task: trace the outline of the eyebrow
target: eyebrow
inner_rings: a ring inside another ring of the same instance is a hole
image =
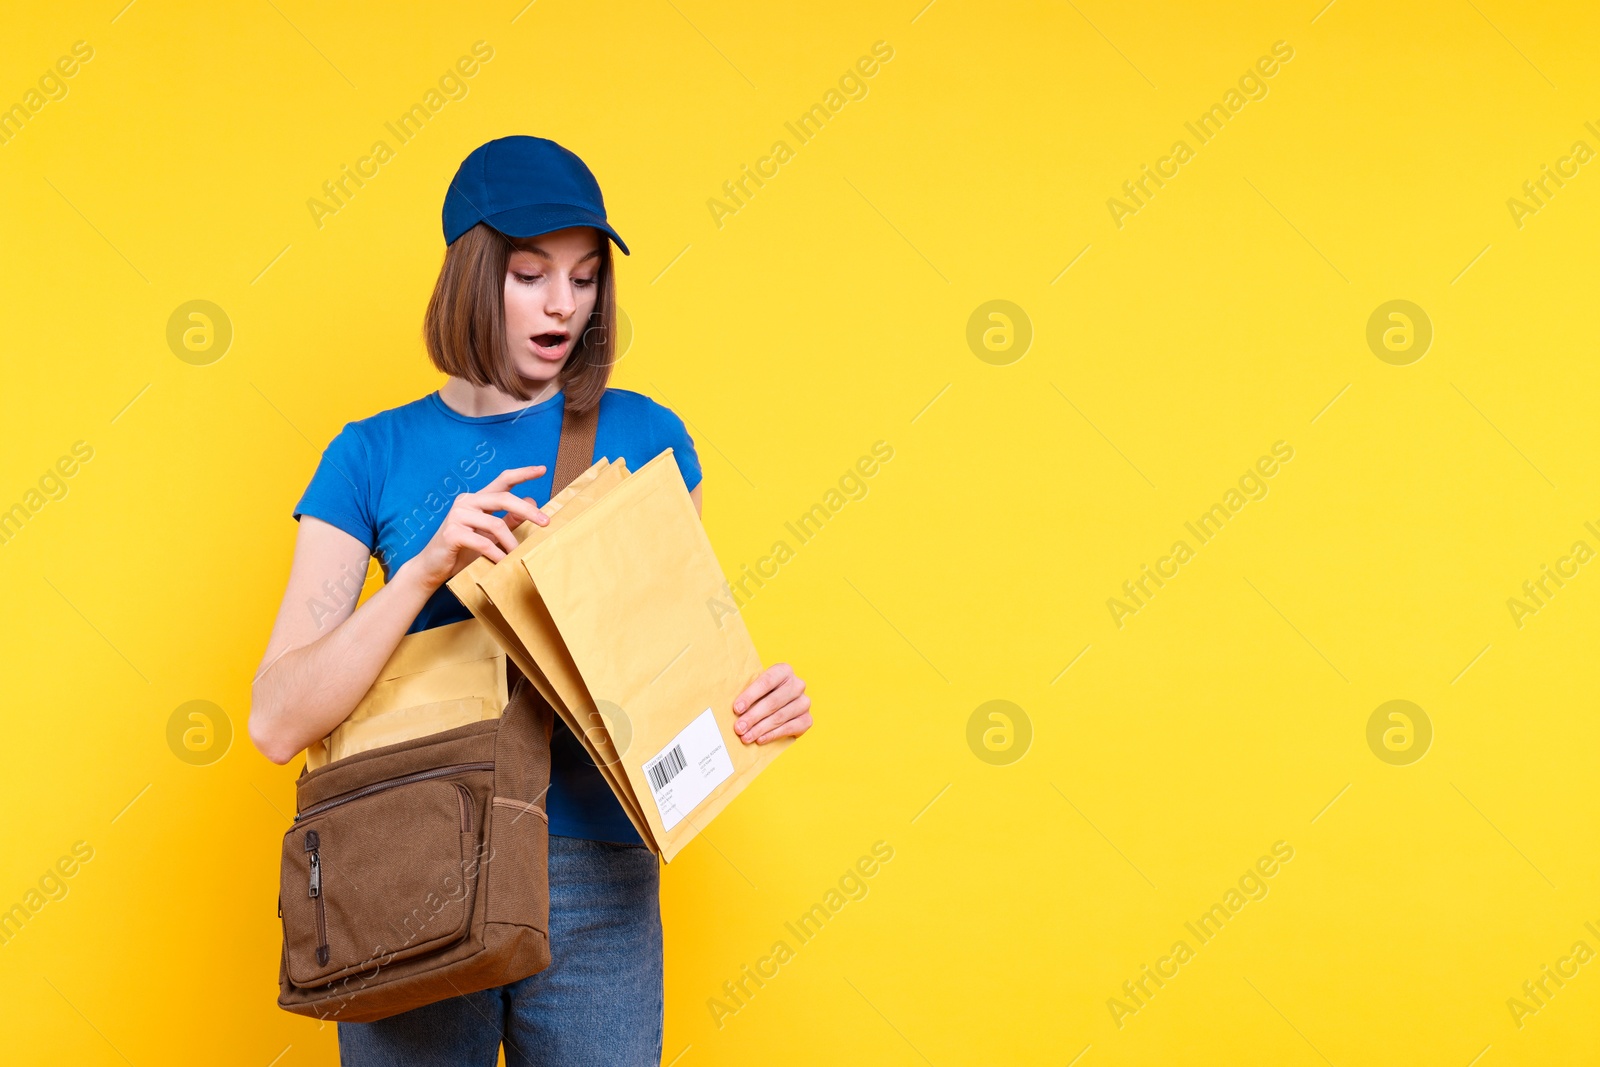
[[[554,259],[548,251],[536,245],[531,245],[521,250],[535,254],[547,260]],[[600,251],[597,248],[580,258],[579,263],[588,261],[590,259],[600,257]]]

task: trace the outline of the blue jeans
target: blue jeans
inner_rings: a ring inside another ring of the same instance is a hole
[[[660,1064],[663,1021],[663,967],[658,860],[647,848],[552,835],[549,839],[550,939],[552,962],[544,971],[513,983],[431,1004],[373,1023],[338,1023],[341,1063],[347,1067],[494,1067],[503,1041],[508,1067],[640,1067]]]

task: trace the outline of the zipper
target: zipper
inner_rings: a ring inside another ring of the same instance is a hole
[[[318,942],[316,950],[316,958],[319,966],[326,966],[329,960],[330,952],[327,935],[325,904],[321,889],[320,846],[320,836],[317,830],[310,830],[305,834],[304,845],[305,850],[309,855],[309,872],[308,895],[314,899]]]
[[[370,784],[323,801],[298,813],[295,817],[296,822],[350,802],[399,786],[470,771],[493,770],[496,765],[492,762],[476,762],[452,765],[425,770]],[[470,816],[464,807],[463,816],[463,829],[468,829]],[[465,787],[457,783],[458,787],[465,792]],[[469,798],[463,797],[464,806]]]
[[[470,792],[464,784],[458,782],[454,783],[459,794],[461,815],[461,829],[463,833],[471,832],[472,826],[472,804]]]

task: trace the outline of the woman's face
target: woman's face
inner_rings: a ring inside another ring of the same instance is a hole
[[[554,379],[581,338],[597,299],[603,234],[591,227],[572,227],[532,237],[530,251],[513,250],[508,262],[504,291],[507,348],[519,372],[527,379],[543,382]]]

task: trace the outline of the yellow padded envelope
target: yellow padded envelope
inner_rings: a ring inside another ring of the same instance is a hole
[[[543,693],[548,686],[520,643],[505,628],[504,621],[491,605],[474,603],[484,597],[474,578],[493,568],[489,561],[480,557],[449,582],[452,589],[474,613],[476,618],[403,636],[357,707],[329,736],[307,747],[308,770],[357,753],[500,716],[508,703],[506,671],[507,652]],[[627,467],[601,459],[544,507],[552,516],[569,504],[575,513],[595,495],[619,484]],[[514,533],[522,539],[547,529],[525,521]],[[593,756],[594,739],[591,732],[578,732]],[[635,817],[636,826],[643,827],[643,820]]]
[[[306,753],[309,771],[362,751],[500,716],[507,704],[506,656],[487,629],[474,618],[404,636],[355,710],[324,739],[309,746]]]
[[[524,521],[513,532],[520,545],[498,563],[478,558],[449,581],[450,588],[478,618],[487,624],[512,660],[575,734],[644,841],[651,842],[649,827],[627,781],[616,770],[618,757],[604,719],[580,677],[525,570],[517,564],[521,557],[620,484],[628,473],[625,463],[600,459],[541,509],[551,518],[547,527]]]
[[[620,706],[632,739],[618,761],[650,827],[649,840],[668,861],[794,739],[784,738],[764,745],[744,744],[733,731],[732,701],[763,669],[740,614],[712,610],[727,600],[724,576],[669,448],[519,557],[594,700]]]

